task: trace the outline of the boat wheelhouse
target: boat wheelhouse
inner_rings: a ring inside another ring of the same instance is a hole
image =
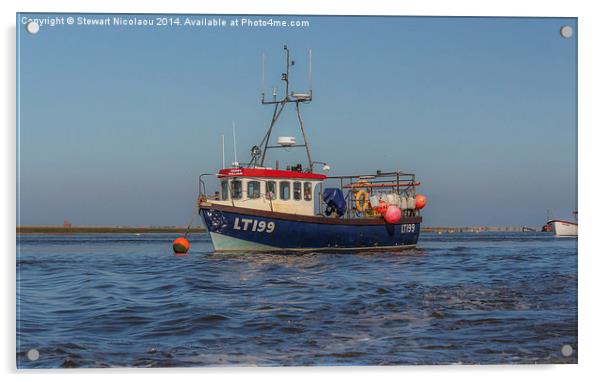
[[[310,216],[314,215],[314,190],[326,177],[325,175],[308,173],[299,171],[281,170],[276,170],[269,168],[229,168],[220,170],[217,175],[220,185],[219,198],[211,200],[213,204],[283,213],[287,213]]]
[[[313,162],[299,105],[311,102],[313,95],[311,87],[307,93],[289,92],[290,53],[285,45],[286,61],[286,70],[281,79],[285,84],[285,95],[278,100],[276,88],[272,94],[274,100],[266,101],[262,91],[262,104],[275,105],[270,125],[260,144],[252,147],[250,161],[244,164],[234,163],[232,167],[220,169],[217,173],[204,174],[199,177],[199,213],[210,234],[215,251],[223,252],[247,252],[268,251],[289,252],[306,251],[397,250],[415,247],[419,236],[421,219],[420,210],[426,203],[426,197],[416,194],[417,181],[415,175],[398,171],[359,175],[339,176],[329,176],[317,172],[315,164],[323,164],[322,171],[329,171],[329,166],[325,162]],[[269,143],[277,121],[285,107],[293,103],[304,142],[298,145],[294,137],[278,137],[276,146]],[[274,169],[265,165],[267,150],[280,149],[304,148],[307,156],[307,165],[298,164],[290,165],[284,170],[278,168],[278,161]],[[210,195],[206,191],[207,177],[217,177],[218,191]],[[311,80],[311,54],[310,50],[309,76]]]

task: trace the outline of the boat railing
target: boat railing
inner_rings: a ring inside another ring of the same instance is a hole
[[[210,176],[215,176],[215,173],[206,173],[199,175],[199,189],[198,196],[199,198],[203,197],[207,197],[206,186],[205,179],[204,181],[203,177]]]
[[[402,172],[384,172],[378,171],[374,174],[351,175],[341,176],[330,176],[325,179],[338,181],[338,185],[343,192],[347,206],[345,214],[342,218],[354,218],[377,217],[368,209],[359,212],[355,205],[358,201],[366,202],[358,198],[359,190],[366,190],[370,196],[386,193],[394,193],[400,196],[415,197],[416,193],[416,187],[420,185],[416,180],[415,174]],[[323,189],[324,185],[322,183],[320,191],[320,200],[319,213],[323,215],[325,204],[323,201]],[[419,210],[413,209],[403,211],[405,216],[415,216],[419,215]]]

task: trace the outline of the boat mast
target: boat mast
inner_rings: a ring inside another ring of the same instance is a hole
[[[294,66],[294,61],[290,61],[290,52],[286,44],[284,48],[286,59],[286,70],[281,76],[281,81],[285,81],[285,94],[282,99],[277,99],[277,91],[275,86],[273,89],[271,101],[266,101],[265,96],[265,88],[264,84],[265,76],[265,56],[262,54],[262,70],[261,103],[264,105],[274,105],[274,109],[270,125],[259,146],[254,146],[251,152],[252,157],[249,166],[259,164],[262,168],[265,162],[267,150],[275,148],[284,148],[281,146],[269,144],[270,138],[275,125],[285,107],[289,103],[295,103],[295,107],[300,128],[303,137],[304,143],[287,146],[288,147],[305,147],[308,160],[308,167],[310,172],[313,172],[313,163],[311,157],[310,149],[300,110],[300,104],[311,102],[313,93],[311,87],[312,70],[311,61],[311,49],[309,52],[309,89],[308,93],[299,93],[289,92],[289,78],[290,66]]]

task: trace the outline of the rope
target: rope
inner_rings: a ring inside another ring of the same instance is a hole
[[[198,214],[198,209],[197,211],[196,205],[194,209],[193,208],[193,213],[189,221],[189,222],[188,226],[184,235],[184,238],[187,238],[188,235],[194,219],[197,214]]]

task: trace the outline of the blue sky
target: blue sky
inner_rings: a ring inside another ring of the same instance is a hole
[[[568,217],[576,207],[577,152],[576,97],[577,24],[575,19],[537,18],[326,17],[273,17],[311,21],[308,28],[123,27],[43,26],[35,36],[25,32],[18,15],[19,127],[19,225],[61,225],[64,218],[76,225],[185,225],[192,212],[200,173],[216,171],[221,165],[221,134],[227,134],[227,162],[232,161],[231,122],[236,121],[239,160],[247,160],[248,149],[261,140],[273,111],[259,104],[262,52],[266,54],[266,88],[278,83],[283,61],[282,44],[288,44],[297,63],[291,75],[293,89],[306,90],[307,50],[312,48],[314,101],[303,110],[314,159],[330,163],[332,175],[397,169],[416,173],[430,202],[424,211],[425,225],[543,225],[548,208],[557,217]],[[278,135],[297,135],[292,108],[281,120]],[[302,158],[302,152],[295,152],[271,158],[293,163]],[[570,24],[576,32],[570,40],[560,37],[559,28]],[[243,16],[221,16],[228,21]],[[41,19],[47,15],[24,15]]]

